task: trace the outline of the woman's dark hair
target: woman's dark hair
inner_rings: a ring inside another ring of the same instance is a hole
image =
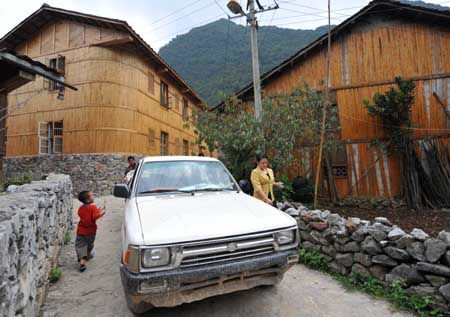
[[[128,161],[132,159],[132,160],[136,160],[134,156],[128,156],[127,161],[128,159]]]
[[[268,160],[268,156],[266,154],[262,153],[257,153],[256,156],[256,161],[259,163],[261,160],[266,159]]]
[[[91,191],[81,191],[78,195],[78,200],[83,203],[87,203],[86,202],[89,196],[89,192]]]

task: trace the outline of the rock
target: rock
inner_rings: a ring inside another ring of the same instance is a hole
[[[331,213],[329,210],[324,210],[323,212],[322,210],[321,217],[323,219],[327,219],[328,217]]]
[[[447,249],[447,246],[442,240],[433,238],[429,239],[424,242],[425,250],[425,255],[428,262],[434,263],[438,261],[441,257],[443,255],[444,255]]]
[[[397,260],[404,261],[402,262],[410,260],[410,256],[407,251],[398,248],[392,247],[386,247],[385,249],[384,247],[384,252],[392,258]]]
[[[372,226],[373,228],[377,230],[382,231],[387,234],[392,230],[392,227],[390,226],[385,225],[378,222],[374,222]]]
[[[356,231],[360,226],[360,219],[358,218],[348,218],[346,221],[345,226],[348,231],[350,234]]]
[[[442,231],[438,234],[438,238],[440,239],[446,244],[447,248],[450,248],[450,232]]]
[[[329,256],[333,258],[335,257],[337,252],[336,253],[336,249],[332,246],[322,246],[321,251],[322,249],[322,252]]]
[[[429,235],[422,230],[420,229],[415,228],[411,231],[411,235],[416,239],[420,241],[425,241],[428,237],[429,239]]]
[[[313,239],[318,241],[321,245],[329,245],[328,241],[324,238],[322,236],[318,231],[314,230],[310,233]]]
[[[361,220],[361,224],[362,226],[366,226],[370,225],[370,221],[366,220]]]
[[[443,276],[450,277],[450,267],[444,265],[436,264],[432,264],[424,262],[418,262],[416,266],[416,267],[418,271],[430,273]]]
[[[284,203],[278,202],[276,202],[276,208],[282,210],[283,204]]]
[[[392,224],[387,218],[383,217],[377,217],[373,220],[375,220],[375,222],[383,224],[383,225],[392,226]]]
[[[385,280],[385,276],[387,272],[387,268],[383,266],[379,265],[375,265],[371,267],[370,266],[369,271],[373,277],[377,278],[378,280],[383,281]]]
[[[394,226],[392,230],[388,233],[388,239],[392,241],[398,240],[399,239],[406,235],[406,233],[400,228],[396,226]]]
[[[18,190],[19,186],[15,185],[9,185],[6,190],[7,192],[12,193],[16,192]]]
[[[374,255],[376,256],[372,257],[372,261],[373,263],[383,265],[383,266],[394,267],[398,265],[397,261],[396,261],[388,256],[383,254],[384,255]]]
[[[338,264],[336,261],[334,261],[329,264],[330,271],[331,270],[333,272],[345,275],[348,275],[349,271],[349,268],[346,267]]]
[[[320,245],[317,245],[312,243],[308,241],[305,241],[301,243],[301,247],[307,250],[321,251],[320,250]]]
[[[328,228],[328,223],[324,222],[312,222],[308,225],[313,229],[318,231],[321,232]]]
[[[346,253],[338,253],[337,255],[336,253],[335,259],[338,264],[343,266],[346,267],[351,267],[353,264],[353,258],[352,254]]]
[[[352,239],[359,242],[363,241],[366,234],[366,232],[365,227],[360,227],[360,228],[356,230],[356,231],[352,233],[351,238]]]
[[[329,224],[333,226],[334,225],[338,226],[339,225],[343,225],[345,224],[345,220],[342,217],[335,213],[333,213],[328,216],[327,221]]]
[[[287,211],[290,208],[296,208],[293,205],[286,201],[285,201],[281,207],[282,212],[283,211]]]
[[[375,240],[380,241],[385,240],[387,236],[388,235],[384,232],[372,226],[367,229],[367,233],[372,236]]]
[[[449,265],[450,267],[450,251],[447,251],[445,255],[445,259],[448,266]]]
[[[405,234],[405,235],[396,241],[397,247],[402,249],[406,249],[409,246],[416,241],[411,235],[407,234]]]
[[[397,246],[395,245],[397,244],[393,241],[385,240],[381,241],[380,240],[379,244],[382,248],[389,247]]]
[[[320,242],[309,233],[305,231],[300,231],[300,240],[303,241],[308,241],[314,244],[319,244]]]
[[[425,278],[423,277],[421,273],[418,272],[416,268],[410,265],[405,264],[401,264],[393,269],[386,277],[386,281],[391,282],[397,280],[401,280],[405,282],[408,286],[413,285],[421,284],[426,282]]]
[[[406,290],[410,295],[416,295],[424,297],[427,296],[432,296],[435,294],[435,290],[434,287],[433,287],[428,284],[419,284],[421,285],[413,286],[411,287]]]
[[[415,259],[422,262],[426,260],[425,255],[425,248],[422,242],[415,242],[413,243],[407,247],[407,252]]]
[[[297,219],[297,222],[299,230],[305,230],[307,229],[307,225],[306,224],[303,220],[299,219]]]
[[[438,288],[448,283],[449,282],[449,278],[444,277],[435,275],[425,275],[425,278],[429,281],[431,285]]]
[[[371,255],[375,255],[381,253],[382,251],[381,247],[378,244],[371,236],[369,236],[365,238],[361,245],[362,250],[363,250],[369,254]]]
[[[321,217],[321,210],[311,210],[310,212],[310,216],[311,216],[314,222],[321,222],[324,220]]]
[[[354,256],[354,262],[360,263],[366,267],[370,267],[372,264],[371,258],[370,255],[368,255],[361,253],[355,253]]]
[[[362,276],[370,276],[370,273],[368,269],[362,265],[357,263],[354,263],[351,269],[351,273],[354,274],[358,274]]]
[[[358,243],[354,241],[352,241],[344,245],[343,250],[345,252],[357,252],[361,250],[361,249]]]
[[[447,301],[450,301],[450,283],[445,285],[439,288],[439,291],[442,295]]]
[[[300,215],[300,211],[295,208],[291,207],[284,211],[287,213],[287,214],[293,217],[298,217]]]

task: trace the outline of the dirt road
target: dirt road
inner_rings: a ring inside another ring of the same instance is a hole
[[[310,317],[329,316],[341,317],[362,316],[366,317],[405,316],[409,315],[396,312],[385,302],[373,299],[363,294],[355,292],[347,292],[330,277],[324,274],[310,270],[300,265],[296,265],[289,271],[280,285],[274,288],[260,288],[213,298],[169,309],[157,309],[150,312],[145,316],[162,317],[166,316],[201,317],[235,317],[239,316],[252,317]],[[99,229],[96,242],[96,257],[88,265],[88,269],[83,273],[78,273],[73,242],[64,248],[61,257],[62,279],[50,287],[46,303],[43,308],[43,317],[56,316],[66,317],[75,316],[133,316],[127,308],[124,297],[119,274],[121,210],[124,201],[111,197],[97,199],[100,206],[105,198],[108,213],[99,223]],[[79,204],[75,203],[77,209]]]

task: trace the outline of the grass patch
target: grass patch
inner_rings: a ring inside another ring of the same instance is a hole
[[[13,185],[19,186],[22,185],[26,184],[31,183],[32,180],[30,176],[28,175],[24,175],[20,177],[7,179],[2,182],[1,187],[2,190],[5,191],[7,190],[8,186]]]
[[[72,232],[68,231],[65,233],[64,240],[64,244],[66,245],[70,243],[71,239],[71,233]]]
[[[62,274],[62,270],[60,268],[56,267],[55,267],[51,269],[49,273],[49,279],[50,283],[55,283],[61,278]]]
[[[336,280],[347,290],[355,290],[362,291],[374,297],[384,299],[388,301],[398,308],[416,313],[419,317],[441,317],[450,316],[450,314],[432,308],[433,302],[431,297],[427,296],[423,296],[411,295],[406,292],[404,284],[400,281],[394,281],[391,285],[386,286],[374,277],[369,277],[358,274],[352,274],[348,276],[336,273],[330,271],[328,263],[320,252],[312,250],[299,249],[299,262],[310,268],[330,274]]]

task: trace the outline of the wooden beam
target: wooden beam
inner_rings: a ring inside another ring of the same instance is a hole
[[[98,46],[107,47],[112,46],[121,45],[133,42],[133,38],[130,36],[124,36],[126,37],[115,38],[117,39],[108,40],[97,42],[91,45],[92,46]]]
[[[158,75],[159,74],[162,74],[170,72],[168,71],[170,70],[166,67],[164,67],[157,70]]]
[[[16,75],[2,82],[0,82],[0,88],[2,92],[4,92],[8,93],[26,84],[31,81],[35,81],[35,75],[24,71],[19,70]]]
[[[0,60],[16,65],[17,68],[29,73],[39,75],[43,77],[56,82],[75,91],[79,89],[65,82],[64,76],[60,75],[55,71],[53,71],[45,67],[41,66],[37,64],[34,64],[26,60],[7,52],[0,52]]]
[[[437,101],[441,106],[448,119],[450,120],[450,114],[448,110],[446,109],[444,104],[440,98],[436,93],[437,92],[433,92],[433,96],[435,97]]]

